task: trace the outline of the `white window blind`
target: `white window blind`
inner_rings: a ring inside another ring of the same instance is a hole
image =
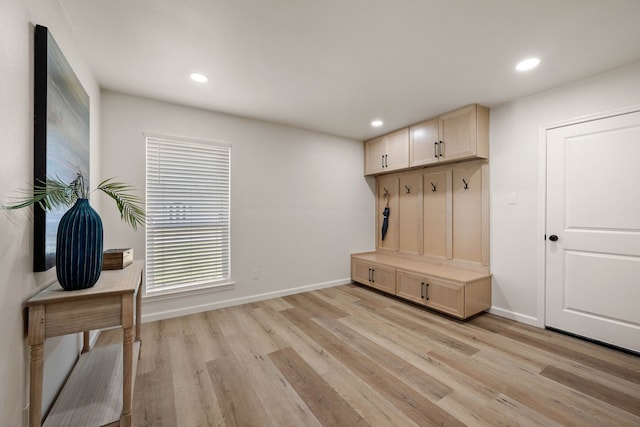
[[[201,287],[227,281],[230,273],[230,146],[224,144],[146,136],[147,154],[146,199],[147,224],[146,229],[146,286],[148,292],[161,291],[193,286]]]

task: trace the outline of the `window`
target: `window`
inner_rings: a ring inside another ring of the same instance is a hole
[[[225,144],[164,137],[146,136],[147,171],[146,176],[146,210],[147,216],[146,239],[146,290],[150,293],[196,287],[214,286],[228,281],[230,276],[230,144]]]

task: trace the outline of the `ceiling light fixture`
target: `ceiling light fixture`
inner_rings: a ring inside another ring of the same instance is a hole
[[[528,71],[536,67],[540,64],[540,59],[534,57],[532,58],[525,59],[519,62],[515,67],[517,71]]]
[[[371,126],[375,127],[379,127],[383,125],[383,122],[380,120],[374,120],[371,122]]]
[[[208,81],[208,79],[205,75],[198,73],[192,73],[190,76],[191,79],[199,83],[204,83]]]

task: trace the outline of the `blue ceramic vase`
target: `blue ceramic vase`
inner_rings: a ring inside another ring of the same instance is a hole
[[[56,259],[56,268],[58,281],[64,289],[69,291],[90,288],[96,283],[101,273],[103,258],[103,227],[101,219],[98,214],[89,204],[88,199],[78,199],[74,205],[64,214],[59,223],[57,234]]]

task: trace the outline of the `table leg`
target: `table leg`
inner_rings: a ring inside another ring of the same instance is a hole
[[[41,426],[42,391],[44,356],[45,328],[45,309],[43,305],[29,306],[28,319],[28,340],[30,347],[30,368],[29,413],[29,423],[30,427],[36,427]]]
[[[37,427],[41,425],[42,390],[44,356],[44,343],[31,345],[30,368],[30,395],[29,418],[29,423],[30,427]]]
[[[81,352],[82,354],[86,353],[90,351],[90,331],[84,331],[83,334],[83,347]]]
[[[125,327],[123,330],[123,405],[120,426],[123,427],[128,427],[131,425],[132,411],[132,391],[133,357],[133,327]]]
[[[137,290],[136,297],[136,305],[135,324],[136,322],[135,329],[135,341],[140,342],[140,350],[138,354],[138,358],[140,358],[141,352],[141,345],[142,347],[141,338],[141,323],[142,310],[141,306],[142,294],[142,283],[143,277],[141,272],[140,283]]]

